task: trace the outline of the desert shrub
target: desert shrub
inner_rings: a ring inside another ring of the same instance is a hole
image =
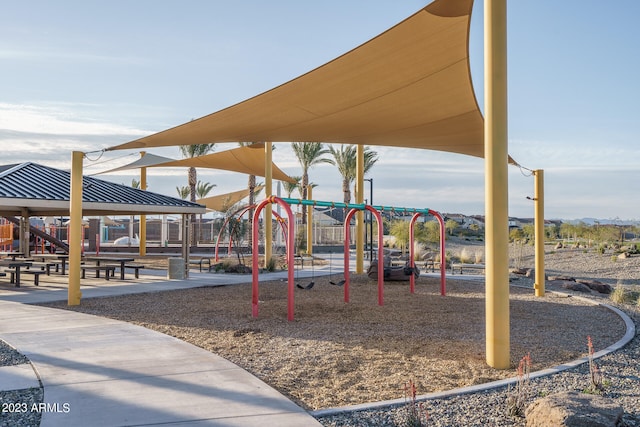
[[[465,246],[464,248],[462,248],[460,252],[459,257],[461,263],[470,263],[472,258],[471,259],[471,255]]]
[[[270,272],[272,272],[276,270],[277,264],[277,257],[272,257],[267,261],[266,266],[266,270]]]
[[[610,296],[611,301],[615,303],[622,304],[627,303],[629,299],[629,295],[626,288],[625,287],[622,283],[618,283],[612,292]]]
[[[484,253],[482,249],[476,249],[475,253],[474,254],[475,262],[476,264],[480,264],[483,263],[484,259]]]

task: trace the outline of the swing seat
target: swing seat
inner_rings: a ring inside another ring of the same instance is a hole
[[[412,274],[417,278],[420,276],[419,268],[414,268],[410,267],[408,261],[404,266],[392,267],[384,267],[384,281],[409,281]],[[378,280],[378,266],[377,261],[372,261],[367,271],[367,275],[370,279],[374,280]]]

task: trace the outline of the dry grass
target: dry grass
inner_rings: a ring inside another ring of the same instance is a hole
[[[316,409],[403,397],[402,388],[408,379],[413,379],[421,392],[439,391],[514,376],[513,370],[493,370],[485,362],[484,284],[478,282],[448,281],[448,296],[439,296],[439,280],[420,277],[415,295],[409,294],[407,282],[386,283],[385,304],[378,307],[376,285],[364,276],[354,276],[352,283],[350,304],[343,303],[343,288],[330,285],[328,279],[316,277],[313,289],[306,291],[296,289],[295,321],[287,322],[286,282],[260,283],[260,312],[258,318],[251,318],[251,285],[225,286],[86,300],[76,310],[132,322],[176,337],[218,354],[245,368],[306,408]],[[544,299],[532,297],[532,290],[511,287],[511,350],[513,367],[524,354],[531,353],[534,370],[552,366],[586,354],[585,342],[588,334],[601,349],[616,341],[624,333],[622,322],[607,310],[586,305],[573,298],[554,297],[550,292]]]

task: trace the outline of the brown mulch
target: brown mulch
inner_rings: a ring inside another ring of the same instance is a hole
[[[362,275],[353,275],[350,304],[343,303],[343,288],[329,284],[329,278],[315,278],[315,286],[309,290],[295,289],[295,321],[287,322],[287,290],[285,281],[260,283],[260,317],[251,318],[251,284],[213,287],[85,300],[76,310],[131,322],[171,335],[220,355],[245,368],[306,408],[316,409],[398,398],[403,396],[402,386],[411,378],[421,393],[445,390],[515,376],[514,370],[494,370],[485,361],[484,283],[448,280],[447,297],[440,296],[438,279],[420,277],[415,295],[409,293],[408,282],[390,282],[385,285],[384,306],[377,306],[377,284]],[[599,350],[617,341],[624,333],[624,322],[604,308],[591,306],[572,297],[560,297],[552,292],[543,298],[534,298],[532,290],[511,286],[511,363],[514,368],[521,357],[530,352],[534,370],[550,367],[586,355],[588,335]],[[62,308],[69,308],[62,304],[50,304]]]

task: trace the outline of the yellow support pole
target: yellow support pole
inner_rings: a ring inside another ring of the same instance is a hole
[[[358,211],[355,216],[356,216],[356,273],[360,274],[364,273],[364,211]],[[358,144],[357,149],[356,176],[356,192],[355,196],[356,202],[360,204],[364,203],[364,145]]]
[[[536,296],[541,297],[545,296],[545,252],[544,247],[545,241],[544,218],[544,174],[543,170],[534,170],[534,208],[535,212],[534,227],[535,251],[535,282],[534,287]]]
[[[146,256],[146,246],[147,242],[146,235],[146,215],[140,215],[140,224],[139,228],[140,234],[139,239],[139,256],[143,257]],[[147,180],[146,167],[142,167],[140,171],[140,189],[147,191]],[[147,153],[143,151],[140,153],[142,158]]]
[[[307,254],[311,256],[313,255],[313,207],[314,206],[310,205],[306,207],[307,211]],[[312,193],[312,185],[307,185],[307,200],[313,200]]]
[[[72,155],[70,195],[70,217],[69,234],[68,238],[69,246],[68,297],[68,306],[74,306],[79,305],[81,300],[80,281],[81,250],[82,240],[82,219],[83,167],[84,152],[74,151]]]
[[[486,361],[492,367],[498,369],[508,369],[510,365],[510,335],[508,245],[508,131],[507,108],[507,36],[506,27],[507,19],[506,0],[485,0],[484,20],[485,36],[485,130],[484,135],[485,145],[484,152],[485,156],[486,264]]]
[[[272,256],[272,204],[270,203],[265,206],[264,211],[265,233],[265,254],[264,267],[266,268]],[[269,197],[273,195],[272,190],[272,142],[265,142],[265,187],[266,197]]]

